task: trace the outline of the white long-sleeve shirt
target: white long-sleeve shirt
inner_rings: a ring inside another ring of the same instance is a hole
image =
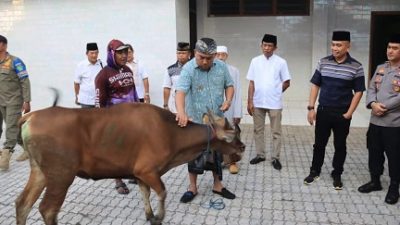
[[[231,65],[227,64],[226,64],[228,68],[229,72],[230,75],[234,83],[234,94],[231,105],[228,111],[227,110],[224,114],[228,121],[233,122],[233,118],[242,118],[242,101],[241,94],[240,75],[239,70],[235,67]]]

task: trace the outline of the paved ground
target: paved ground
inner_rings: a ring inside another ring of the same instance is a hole
[[[162,177],[168,192],[166,204],[167,213],[163,224],[222,224],[237,225],[284,224],[288,225],[301,224],[382,224],[400,225],[400,203],[394,206],[385,204],[384,199],[388,185],[387,170],[382,180],[384,191],[367,194],[361,194],[357,192],[357,187],[369,179],[367,167],[367,152],[365,148],[365,138],[366,128],[352,128],[348,140],[348,155],[343,176],[344,188],[341,192],[333,189],[330,176],[332,155],[332,143],[329,143],[320,180],[309,186],[303,185],[303,178],[308,174],[312,155],[313,128],[308,126],[283,126],[284,142],[284,149],[282,153],[282,160],[283,168],[280,172],[273,169],[269,161],[252,166],[248,163],[250,158],[255,155],[251,125],[243,125],[243,139],[247,147],[241,166],[241,172],[237,175],[224,174],[224,184],[238,196],[235,200],[222,200],[226,207],[221,210],[208,208],[210,200],[215,200],[219,198],[211,192],[212,184],[211,173],[199,177],[199,194],[192,203],[186,204],[179,203],[179,199],[188,186],[186,165],[173,169]],[[77,178],[70,189],[59,216],[59,224],[79,225],[88,224],[148,224],[145,220],[143,205],[138,187],[134,185],[129,185],[131,192],[128,196],[119,196],[113,188],[113,183],[110,179],[96,182]],[[29,172],[29,162],[18,163],[13,160],[21,151],[17,151],[13,158],[9,172],[0,172],[0,225],[15,224],[15,216],[14,201],[22,190],[27,180]],[[38,211],[38,201],[29,215],[28,224],[44,224]],[[156,206],[156,198],[152,194],[152,204]],[[270,149],[270,140],[267,136],[267,149]]]

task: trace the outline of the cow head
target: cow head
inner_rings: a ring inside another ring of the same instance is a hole
[[[218,140],[217,146],[215,146],[215,150],[219,151],[224,154],[228,154],[231,162],[236,162],[240,160],[241,156],[245,149],[245,145],[241,141],[240,137],[241,131],[239,126],[235,124],[233,128],[226,118],[220,117],[216,115],[210,110],[208,110],[208,113],[204,114],[203,118],[203,122],[211,126],[215,135]]]

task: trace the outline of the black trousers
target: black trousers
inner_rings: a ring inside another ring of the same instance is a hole
[[[384,169],[384,165],[385,159],[384,154],[385,152],[388,159],[389,175],[392,181],[400,182],[400,127],[386,127],[378,126],[370,123],[367,133],[367,146],[369,154],[369,158],[368,163],[371,176],[379,176],[383,174]]]
[[[313,150],[313,157],[311,169],[319,174],[324,161],[326,146],[332,131],[334,136],[334,146],[335,150],[332,164],[333,168],[332,175],[341,175],[343,171],[343,167],[347,153],[346,142],[347,137],[349,133],[349,130],[351,119],[347,119],[342,116],[347,110],[349,108],[335,108],[319,106],[317,112],[316,118],[315,133],[315,142]]]

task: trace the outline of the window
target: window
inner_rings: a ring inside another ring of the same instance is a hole
[[[209,16],[277,16],[300,15],[310,15],[310,0],[208,0],[208,12]]]

